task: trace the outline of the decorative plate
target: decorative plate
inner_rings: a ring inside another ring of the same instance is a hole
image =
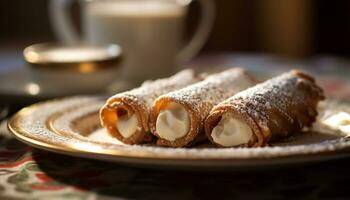
[[[286,165],[338,158],[350,155],[350,137],[338,130],[332,129],[322,124],[323,118],[344,111],[350,113],[350,103],[335,101],[325,101],[319,105],[319,118],[311,130],[299,133],[289,138],[266,147],[254,148],[219,148],[212,146],[208,143],[204,143],[188,148],[169,148],[150,145],[126,145],[111,137],[100,127],[98,111],[104,102],[104,98],[80,96],[48,101],[30,106],[21,110],[10,119],[8,125],[9,129],[16,138],[30,145],[41,149],[74,156],[101,160],[142,167],[157,167],[168,168],[177,167],[201,169],[203,168],[210,169],[225,168],[234,169],[252,167],[260,167]]]

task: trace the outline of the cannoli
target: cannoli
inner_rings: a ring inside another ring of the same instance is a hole
[[[149,133],[149,128],[148,126],[150,110],[154,100],[159,96],[168,92],[182,88],[201,80],[200,76],[196,76],[192,70],[184,70],[170,77],[153,81],[147,81],[138,88],[125,92],[117,94],[109,98],[104,106],[100,109],[100,118],[102,126],[106,128],[108,133],[122,142],[126,144],[137,144],[149,141],[152,139],[152,134]]]
[[[322,89],[316,85],[315,81],[311,76],[296,70],[288,72],[257,85],[244,91],[240,92],[217,105],[212,109],[205,122],[205,132],[210,141],[215,144],[222,147],[234,147],[238,146],[251,147],[258,147],[267,145],[271,141],[280,138],[286,137],[301,130],[305,127],[309,127],[315,121],[317,114],[317,103],[325,98]]]
[[[157,145],[164,146],[179,147],[188,146],[199,140],[205,136],[204,132],[203,121],[209,113],[213,106],[240,91],[250,87],[255,84],[255,80],[250,76],[241,68],[233,68],[220,73],[211,75],[202,81],[179,90],[177,90],[161,96],[156,99],[154,103],[150,118],[150,129],[153,134],[158,137]]]

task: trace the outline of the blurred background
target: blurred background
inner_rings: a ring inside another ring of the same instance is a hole
[[[180,65],[206,71],[220,67],[241,66],[262,78],[266,78],[288,70],[292,68],[298,68],[309,72],[314,75],[326,91],[328,95],[339,98],[350,98],[350,57],[350,1],[342,0],[335,1],[317,0],[262,0],[258,1],[234,0],[214,0],[216,11],[214,25],[207,41],[197,57],[189,62]],[[153,31],[145,47],[141,41],[139,46],[128,45],[133,43],[136,37],[125,39],[127,45],[122,45],[122,64],[116,70],[122,70],[115,73],[106,73],[110,75],[108,85],[97,86],[96,81],[108,80],[105,75],[99,79],[95,72],[88,76],[78,71],[74,78],[58,77],[59,81],[51,79],[59,73],[51,71],[50,78],[45,77],[44,82],[36,77],[39,73],[31,68],[24,62],[23,49],[32,44],[57,41],[49,16],[49,6],[50,0],[0,0],[0,99],[0,112],[1,105],[18,107],[46,99],[74,94],[106,93],[111,94],[124,90],[120,88],[117,82],[121,80],[121,85],[130,88],[139,83],[126,75],[140,74],[146,76],[139,80],[151,79],[165,76],[152,74],[159,71],[152,62],[157,60],[168,62],[170,53],[175,59],[176,53],[172,55],[171,51],[164,51],[174,47],[173,43],[178,44],[177,40],[171,40],[176,29],[168,29],[170,20],[166,20],[166,27],[161,24],[153,26],[143,26],[139,29],[130,28],[132,24],[126,23],[127,35],[134,32],[150,31],[146,28],[153,29],[159,27],[162,31]],[[190,4],[190,12],[186,15],[184,41],[189,41],[197,30],[201,15],[201,7],[197,0]],[[82,32],[80,0],[75,0],[72,6],[68,6],[74,26]],[[140,65],[133,64],[135,68],[124,65],[127,56],[123,55],[128,46],[132,48],[129,54],[129,60],[135,61],[138,57]],[[102,33],[100,38],[105,38],[104,33],[111,33],[109,37],[119,37],[117,30],[106,31],[100,28],[94,28]],[[165,40],[164,44],[157,40],[164,35],[170,35]],[[70,84],[68,80],[78,80],[78,84]],[[67,91],[73,86],[77,86],[77,90]],[[129,22],[127,18],[116,23]],[[144,57],[149,59],[150,63],[146,63]],[[91,92],[92,87],[100,88]],[[82,79],[86,79],[88,83],[82,83]],[[136,57],[130,59],[131,54]],[[130,87],[132,80],[134,85]],[[109,29],[108,24],[105,29]]]
[[[235,0],[216,0],[216,10],[217,12],[214,27],[210,37],[202,51],[202,52],[214,52],[229,51],[253,53],[258,52],[271,53],[285,56],[302,58],[315,55],[334,55],[346,57],[350,55],[350,36],[350,1],[342,0],[335,1],[317,0],[269,0],[257,1]],[[55,37],[51,28],[48,13],[48,0],[37,0],[33,1],[23,0],[0,0],[0,48],[16,47],[21,48],[31,44],[41,42],[54,41]],[[193,11],[187,19],[187,26],[192,28],[190,28],[187,35],[189,36],[197,23],[198,14],[198,4],[191,4]],[[77,1],[76,5],[72,7],[72,15],[79,27],[79,6]]]

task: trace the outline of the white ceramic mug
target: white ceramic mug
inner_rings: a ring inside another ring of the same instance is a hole
[[[56,35],[61,41],[68,42],[85,41],[91,43],[105,44],[108,43],[116,43],[121,46],[123,53],[123,62],[121,65],[121,77],[125,80],[140,83],[142,80],[167,76],[174,72],[178,66],[184,63],[197,54],[207,39],[213,24],[215,12],[214,2],[211,0],[198,0],[201,6],[202,11],[201,13],[202,17],[199,23],[197,30],[191,40],[184,46],[182,41],[182,37],[184,26],[184,19],[188,11],[188,6],[193,0],[81,0],[82,12],[83,37],[80,37],[69,18],[68,9],[72,0],[51,0],[50,5],[50,12],[52,24]]]

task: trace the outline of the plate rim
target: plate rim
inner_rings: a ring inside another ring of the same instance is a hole
[[[230,157],[232,158],[222,157],[215,157],[205,158],[197,156],[172,156],[160,155],[153,152],[145,151],[147,152],[135,151],[125,151],[113,149],[103,149],[99,151],[72,147],[72,146],[48,142],[36,137],[31,137],[29,132],[20,126],[20,119],[29,114],[33,111],[48,103],[65,100],[66,99],[73,98],[71,97],[61,98],[36,103],[21,109],[10,118],[7,123],[7,126],[13,136],[21,141],[34,147],[58,153],[62,152],[65,154],[73,154],[75,155],[80,154],[89,155],[112,156],[122,158],[143,159],[162,160],[185,161],[190,161],[194,160],[199,161],[233,161],[238,162],[252,160],[269,160],[290,158],[297,157],[301,159],[307,157],[321,156],[332,157],[333,153],[339,155],[333,155],[335,157],[341,156],[340,154],[346,154],[342,156],[346,156],[350,156],[348,153],[350,152],[350,147],[346,147],[342,149],[338,149],[334,151],[330,151],[312,152],[301,154],[300,153],[294,154],[276,156],[262,157],[242,157],[238,158]]]

